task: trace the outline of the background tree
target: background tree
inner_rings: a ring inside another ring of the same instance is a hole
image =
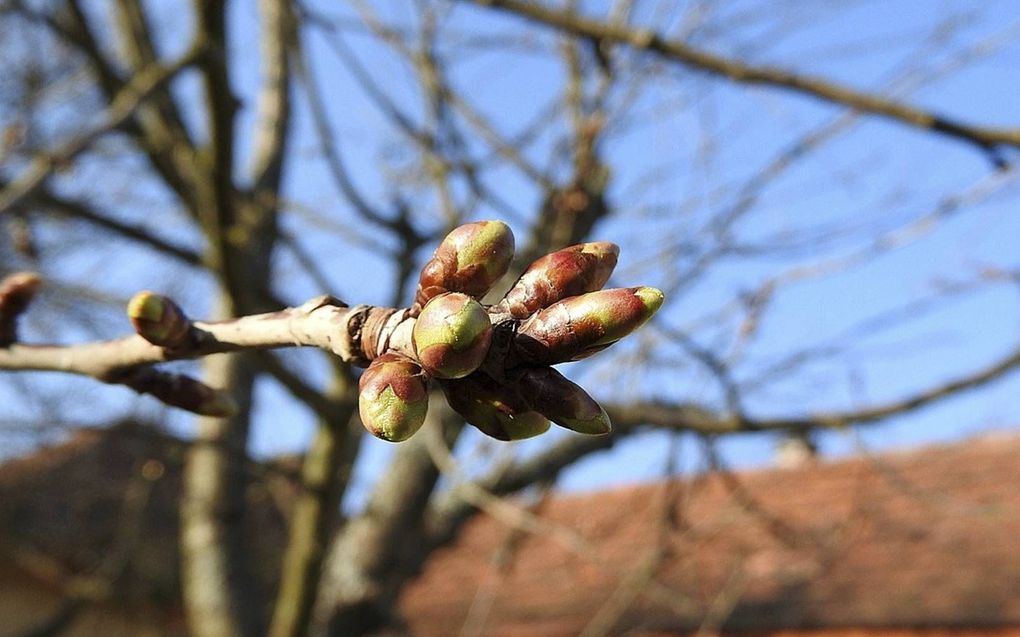
[[[571,371],[604,403],[616,427],[611,437],[581,437],[558,432],[515,446],[489,445],[436,401],[425,429],[445,436],[419,435],[389,451],[365,441],[356,417],[357,375],[334,359],[311,351],[248,352],[204,358],[200,374],[207,385],[225,390],[239,407],[231,417],[203,416],[194,426],[181,505],[184,595],[195,635],[307,634],[312,626],[338,634],[366,634],[397,621],[391,613],[402,584],[480,508],[502,516],[498,497],[552,484],[576,462],[634,436],[658,450],[664,438],[641,433],[653,429],[709,436],[765,431],[806,432],[886,421],[1002,379],[1020,364],[1015,341],[1016,223],[1017,81],[1017,11],[1012,5],[947,5],[938,13],[903,10],[902,23],[880,8],[854,3],[811,7],[768,3],[564,2],[347,3],[166,3],[9,0],[0,4],[0,35],[9,73],[0,81],[2,269],[40,271],[46,285],[19,333],[20,341],[82,341],[125,334],[124,304],[138,288],[159,288],[196,317],[225,318],[275,310],[327,292],[347,302],[408,306],[419,268],[445,233],[466,220],[500,217],[517,231],[518,253],[500,292],[534,259],[561,246],[604,238],[624,245],[619,278],[659,286],[668,303],[637,339]],[[241,463],[254,437],[313,421],[275,608],[250,608],[250,560],[239,532],[245,512]],[[86,380],[4,374],[10,439],[43,423],[71,425],[159,407]],[[907,337],[951,328],[960,335],[958,348]],[[358,490],[351,479],[358,460],[375,481]],[[448,450],[472,461],[465,474]]]

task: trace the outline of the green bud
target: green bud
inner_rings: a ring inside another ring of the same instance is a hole
[[[168,298],[150,291],[143,291],[136,294],[127,305],[127,314],[137,333],[152,344],[163,347],[171,347],[181,344],[189,332],[191,324],[178,305]]]
[[[448,379],[465,377],[479,367],[487,355],[492,336],[492,326],[486,311],[477,301],[464,294],[454,292],[442,294],[429,301],[418,316],[412,331],[412,341],[419,362],[428,374],[437,378]]]
[[[372,434],[384,440],[395,442],[406,440],[419,430],[425,419],[428,407],[427,379],[418,365],[406,357],[391,353],[387,353],[373,360],[362,376],[359,383],[359,411],[363,425]]]
[[[584,391],[581,387],[567,379],[552,368],[546,367],[526,370],[519,382],[521,393],[532,408],[562,427],[584,434],[593,435],[608,434],[612,428],[609,417],[599,404]]]
[[[462,379],[441,381],[441,386],[451,407],[461,415],[467,422],[493,438],[506,441],[530,438],[546,432],[551,426],[546,418],[531,410],[515,389],[498,383],[481,372],[477,372]]]
[[[537,312],[521,325],[515,338],[515,346],[525,360],[539,364],[552,364],[584,358],[604,349],[640,327],[660,308],[664,298],[661,291],[648,287],[637,287],[597,291],[566,299]]]
[[[524,319],[538,310],[566,298],[598,290],[606,283],[617,262],[619,248],[611,242],[591,242],[568,247],[549,254],[535,261],[522,275],[500,303],[498,307],[518,319]]]
[[[514,237],[509,227],[501,221],[482,221],[459,226],[446,236],[435,252],[432,258],[422,269],[413,309],[420,309],[432,298],[445,292],[460,292],[479,299],[506,273],[514,254]]]

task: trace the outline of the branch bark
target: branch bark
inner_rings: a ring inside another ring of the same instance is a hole
[[[631,28],[625,25],[605,23],[576,14],[547,8],[543,5],[521,0],[462,0],[481,6],[495,8],[528,20],[554,28],[565,33],[597,42],[623,44],[687,66],[742,83],[767,85],[810,96],[857,110],[888,118],[909,126],[927,130],[975,145],[986,152],[1001,146],[1020,148],[1020,129],[991,128],[974,125],[819,78],[769,66],[756,66],[690,46],[682,41],[667,39],[651,30]]]
[[[335,541],[328,559],[328,572],[319,601],[318,620],[327,626],[328,634],[338,636],[363,635],[381,626],[393,624],[395,601],[401,586],[413,573],[419,562],[414,558],[420,548],[414,538],[419,537],[424,512],[440,474],[433,463],[424,435],[418,435],[400,445],[388,471],[379,480],[363,513],[348,522]],[[454,442],[461,431],[462,421],[441,399],[432,401],[424,427],[440,428],[448,446]]]
[[[407,318],[405,311],[363,305],[350,308],[329,297],[318,297],[300,306],[275,312],[213,322],[193,321],[189,335],[181,344],[171,348],[157,346],[137,335],[112,340],[72,345],[31,345],[15,343],[0,349],[0,369],[15,370],[55,371],[89,376],[107,383],[123,383],[132,371],[166,361],[193,359],[218,354],[279,347],[312,346],[331,352],[345,362],[363,365],[376,356],[381,345],[409,356],[414,356],[411,335],[414,319]]]
[[[319,586],[328,539],[339,512],[339,504],[348,481],[358,449],[362,431],[358,424],[350,425],[357,403],[357,387],[346,365],[338,365],[334,370],[334,382],[326,398],[334,404],[328,418],[322,418],[305,458],[302,469],[302,491],[295,504],[287,549],[283,559],[282,574],[269,633],[270,637],[301,637],[307,634]]]

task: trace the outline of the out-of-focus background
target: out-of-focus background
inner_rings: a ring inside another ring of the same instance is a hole
[[[0,0],[0,275],[29,270],[43,275],[42,292],[18,326],[20,342],[78,343],[131,333],[122,308],[136,290],[152,289],[176,299],[192,318],[268,312],[327,292],[352,304],[407,305],[420,267],[446,232],[466,221],[501,218],[517,235],[513,275],[550,250],[586,240],[614,240],[622,252],[609,286],[653,285],[665,291],[666,303],[651,323],[599,356],[561,368],[605,405],[617,428],[611,436],[590,439],[562,429],[516,444],[488,440],[434,400],[427,428],[445,433],[453,458],[437,457],[421,436],[396,446],[365,435],[354,408],[358,372],[311,350],[225,356],[169,366],[230,390],[243,408],[233,419],[197,418],[121,387],[63,374],[0,372],[0,635],[671,635],[737,633],[1015,634],[1020,623],[1020,337],[1020,6],[1013,2],[613,0],[304,1]]]

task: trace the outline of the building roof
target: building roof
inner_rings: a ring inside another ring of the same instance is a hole
[[[550,531],[528,536],[486,516],[476,516],[454,545],[437,553],[402,599],[401,610],[417,636],[484,635],[489,637],[607,635],[672,635],[694,631],[761,632],[793,630],[1020,628],[1020,436],[973,440],[941,447],[785,469],[703,477],[671,484],[656,484],[549,500],[536,512]]]
[[[150,425],[126,422],[108,428],[78,430],[62,443],[45,447],[32,454],[0,464],[0,567],[50,587],[59,595],[76,577],[113,579],[108,601],[130,613],[156,613],[162,617],[180,617],[179,500],[186,443]],[[256,593],[269,600],[278,575],[280,555],[285,538],[285,512],[276,506],[274,480],[268,478],[263,466],[245,462],[255,473],[247,495],[249,505],[244,514],[255,579],[264,584]]]

